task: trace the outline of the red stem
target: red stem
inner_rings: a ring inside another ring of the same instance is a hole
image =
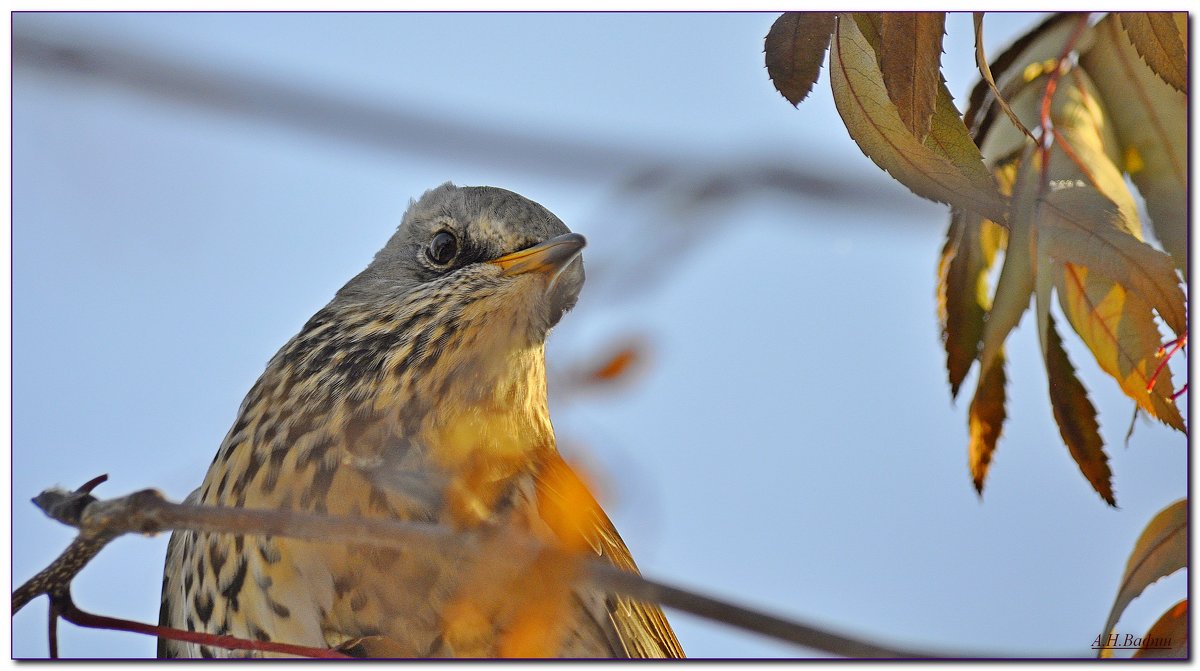
[[[1172,356],[1187,344],[1187,335],[1185,334],[1171,343],[1171,349],[1163,355],[1166,345],[1160,348],[1158,353],[1161,359],[1154,372],[1147,383],[1146,392],[1152,392],[1158,377],[1161,372],[1165,367]],[[1180,394],[1187,388],[1186,383],[1179,393],[1173,395],[1172,400]]]
[[[157,626],[129,620],[98,615],[82,611],[70,601],[59,609],[63,619],[82,627],[106,629],[146,634],[168,639],[185,641],[209,646],[240,650],[249,650],[280,653],[315,658],[347,658],[348,656],[331,649],[309,647],[269,641],[253,641],[235,637],[198,632],[192,632],[166,627]]]

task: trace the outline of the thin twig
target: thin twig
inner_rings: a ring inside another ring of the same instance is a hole
[[[295,645],[270,641],[262,641],[243,639],[232,636],[192,632],[90,613],[78,608],[68,594],[64,599],[56,600],[53,610],[57,610],[63,619],[78,626],[92,628],[131,632],[225,648],[289,654],[303,657],[336,659],[349,657],[336,650]]]

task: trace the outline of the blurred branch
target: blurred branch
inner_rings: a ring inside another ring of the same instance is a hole
[[[435,525],[382,519],[338,518],[279,510],[254,510],[169,503],[158,490],[143,490],[117,499],[99,500],[80,490],[69,492],[57,488],[44,491],[33,501],[54,519],[79,529],[79,536],[59,559],[13,593],[13,614],[33,598],[45,594],[52,597],[52,615],[74,612],[69,597],[69,583],[108,541],[127,533],[151,534],[175,530],[281,536],[329,542],[365,543],[400,548],[469,554],[485,549],[495,529],[466,532]],[[584,580],[608,591],[667,606],[767,636],[841,656],[857,658],[935,657],[943,655],[887,647],[787,620],[622,571],[608,563],[547,546],[530,537],[511,539],[521,546],[503,556],[489,553],[488,562],[538,553],[542,556],[558,555],[563,561],[578,562]],[[82,562],[78,547],[94,549]]]
[[[630,175],[627,186],[637,190],[678,187],[681,176],[688,196],[700,203],[728,197],[750,188],[769,190],[809,201],[850,202],[887,211],[914,208],[914,199],[882,179],[859,172],[834,173],[824,162],[796,170],[794,157],[778,162],[758,158],[739,162],[682,154],[677,150],[656,151],[633,142],[589,141],[584,131],[569,139],[500,129],[494,126],[449,120],[410,107],[353,100],[320,89],[175,61],[157,52],[127,47],[116,48],[75,39],[14,32],[12,38],[12,67],[29,68],[60,76],[71,76],[208,111],[260,121],[395,155],[420,155],[590,182]]]

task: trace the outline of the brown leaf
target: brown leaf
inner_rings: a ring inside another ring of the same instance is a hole
[[[1156,354],[1161,344],[1161,337],[1148,304],[1135,293],[1091,268],[1066,263],[1056,282],[1061,307],[1075,330],[1092,352],[1101,368],[1116,379],[1123,391],[1144,410],[1168,425],[1181,431],[1185,430],[1181,415],[1172,397],[1174,392],[1169,369],[1164,368],[1154,379],[1154,388],[1148,391],[1147,386],[1158,365]]]
[[[1064,348],[1059,333],[1050,317],[1045,359],[1052,409],[1062,437],[1076,463],[1096,492],[1111,506],[1116,506],[1111,483],[1112,476],[1107,457],[1103,450],[1103,441],[1099,433],[1096,410],[1088,398],[1086,389],[1078,378]]]
[[[944,12],[886,12],[882,14],[878,55],[884,85],[904,124],[918,140],[924,141],[929,133],[941,81],[940,62],[944,32],[945,16]]]
[[[1188,600],[1184,599],[1170,608],[1154,623],[1142,639],[1143,643],[1133,655],[1134,658],[1186,658],[1188,654]]]
[[[1080,63],[1088,72],[1104,73],[1094,81],[1110,117],[1110,121],[1121,147],[1121,158],[1118,164],[1131,178],[1145,199],[1147,211],[1157,237],[1186,278],[1187,264],[1187,97],[1158,78],[1136,54],[1115,16],[1109,15],[1095,26],[1096,39],[1092,47],[1080,57]]]
[[[940,94],[929,137],[922,144],[908,130],[886,91],[872,45],[851,16],[840,15],[834,35],[830,60],[834,101],[849,133],[866,155],[917,195],[979,213],[995,221],[1005,221],[1007,207],[951,101],[948,93]],[[970,156],[969,161],[950,157]],[[952,115],[953,121],[945,119],[945,115]]]
[[[1003,246],[1006,235],[1005,229],[975,214],[956,210],[951,214],[951,221],[938,269],[938,308],[944,346],[947,354],[947,370],[951,386],[952,396],[956,397],[962,382],[978,354],[986,311],[991,305],[989,275],[997,250]]]
[[[968,412],[968,423],[970,437],[968,451],[969,464],[975,489],[981,495],[985,478],[1006,418],[1005,404],[1006,400],[1005,384],[1007,384],[1002,351],[996,361],[980,377],[975,394]]]
[[[1162,80],[1177,90],[1186,94],[1188,59],[1186,38],[1187,28],[1187,12],[1119,12],[1120,19],[1130,41],[1147,64]]]
[[[798,105],[811,91],[819,77],[820,71],[835,25],[835,12],[784,12],[772,25],[765,39],[765,58],[768,74],[776,89],[793,105]]]
[[[1131,553],[1112,608],[1102,631],[1111,632],[1128,604],[1154,582],[1186,566],[1187,556],[1187,499],[1179,499],[1155,515],[1139,537]]]
[[[983,20],[984,12],[974,12],[973,16],[975,36],[975,49],[976,63],[983,81],[991,90],[995,102],[1008,117],[1016,128],[1032,140],[1035,139],[1032,134],[1012,110],[997,85],[985,54],[983,38]]]

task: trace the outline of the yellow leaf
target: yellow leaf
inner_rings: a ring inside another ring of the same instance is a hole
[[[1006,416],[1005,406],[1006,396],[1005,390],[1006,378],[1004,368],[1003,351],[993,365],[982,374],[978,382],[976,392],[968,412],[968,423],[970,437],[968,451],[969,464],[974,485],[978,493],[982,494],[983,484],[1001,433]]]
[[[1088,398],[1087,393],[1068,357],[1052,318],[1048,322],[1047,350],[1044,354],[1053,413],[1061,435],[1073,458],[1088,481],[1099,495],[1110,505],[1116,505],[1111,483],[1112,476],[1107,457],[1103,450],[1103,441],[1099,433],[1095,408]]]
[[[1152,626],[1142,639],[1143,643],[1133,655],[1134,658],[1186,658],[1188,654],[1188,600],[1184,599],[1165,612]]]
[[[1050,108],[1051,128],[1061,131],[1068,129],[1082,135],[1090,147],[1099,148],[1114,163],[1120,159],[1119,143],[1100,101],[1099,90],[1085,71],[1078,68],[1060,77]],[[1048,72],[1040,71],[1029,79],[1016,80],[1006,87],[1010,109],[1026,127],[1040,131],[1043,101],[1049,77]],[[1008,124],[992,125],[980,139],[981,152],[989,165],[1009,157],[1031,144],[1029,138]]]
[[[551,540],[557,542],[567,549],[578,551],[585,551],[591,548],[592,542],[589,536],[594,531],[594,519],[603,515],[603,511],[582,478],[557,453],[546,457],[538,473],[536,488],[539,513],[553,534]]]
[[[1186,566],[1187,554],[1187,499],[1180,499],[1160,511],[1148,524],[1137,541],[1130,556],[1112,608],[1102,631],[1111,632],[1128,604],[1154,582]]]
[[[1084,265],[1123,283],[1127,288],[1139,292],[1178,334],[1186,328],[1185,299],[1170,258],[1141,241],[1141,230],[1133,197],[1115,163],[1121,154],[1114,135],[1106,128],[1104,111],[1093,92],[1091,81],[1082,70],[1070,73],[1071,85],[1059,89],[1064,100],[1055,116],[1055,140],[1046,174],[1048,191],[1045,195],[1038,222],[1041,243],[1056,259]]]
[[[528,570],[519,592],[515,591],[509,597],[520,604],[505,628],[498,644],[498,656],[506,658],[543,658],[556,656],[568,632],[567,627],[575,601],[571,590],[578,568],[577,564],[557,556],[541,555]]]
[[[811,91],[819,77],[821,65],[829,45],[836,15],[829,12],[785,12],[772,25],[765,39],[765,58],[768,74],[777,90],[793,105],[798,105]]]
[[[1057,260],[1084,266],[1121,284],[1158,312],[1169,327],[1178,335],[1186,332],[1185,297],[1170,257],[1136,238],[1125,230],[1126,224],[1113,203],[1084,182],[1067,180],[1059,183],[1051,182],[1051,188],[1038,211],[1038,234],[1049,253]]]
[[[944,12],[884,12],[881,17],[880,42],[877,51],[884,85],[904,124],[918,140],[923,141],[928,136],[941,82],[940,69],[945,17]]]
[[[979,213],[995,221],[1006,220],[1006,204],[960,118],[943,84],[940,88],[930,134],[922,144],[906,127],[885,89],[872,45],[860,30],[853,16],[839,15],[832,43],[830,73],[835,104],[851,136],[867,156],[917,195]]]
[[[1092,352],[1101,368],[1116,379],[1123,391],[1148,413],[1180,431],[1184,431],[1183,420],[1172,398],[1173,392],[1169,369],[1165,368],[1157,375],[1153,389],[1147,392],[1147,386],[1158,365],[1156,353],[1161,345],[1161,337],[1148,305],[1136,294],[1128,291],[1120,284],[1087,267],[1066,263],[1056,281],[1061,306],[1072,326]]]
[[[1121,23],[1128,35],[1129,40],[1150,68],[1165,82],[1183,93],[1187,94],[1187,73],[1188,65],[1186,12],[1119,12]]]
[[[1136,147],[1132,146],[1126,148],[1125,152],[1124,161],[1122,166],[1123,170],[1131,175],[1145,169],[1146,167],[1145,163]]]
[[[1081,55],[1080,62],[1088,71],[1102,74],[1095,83],[1111,116],[1111,124],[1127,157],[1137,156],[1137,163],[1126,161],[1125,167],[1145,200],[1148,214],[1156,235],[1179,269],[1187,275],[1187,96],[1169,86],[1156,76],[1137,55],[1115,17],[1110,15],[1095,25],[1096,39],[1091,49]]]

